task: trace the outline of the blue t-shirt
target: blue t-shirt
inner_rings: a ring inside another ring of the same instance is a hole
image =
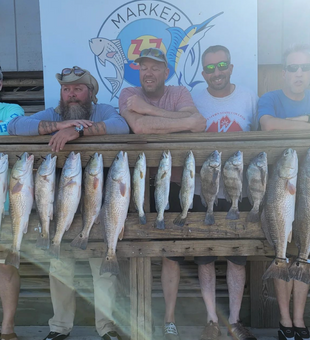
[[[284,94],[282,90],[277,90],[266,93],[259,99],[258,104],[258,120],[265,115],[269,115],[274,117],[283,119],[287,118],[291,118],[306,115],[310,115],[310,90],[305,90],[305,97],[299,101],[290,99]]]
[[[15,117],[24,116],[24,112],[23,108],[16,104],[0,103],[0,135],[9,135],[7,127],[9,122]]]

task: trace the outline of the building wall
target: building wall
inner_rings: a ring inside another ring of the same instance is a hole
[[[41,71],[43,67],[42,61],[40,29],[39,0],[0,0],[0,64],[5,71]],[[310,43],[310,31],[309,27],[310,7],[310,0],[258,0],[258,60],[260,65],[273,64],[280,64],[282,51],[288,46],[294,42],[303,42]],[[246,16],[246,3],[253,0],[244,0],[244,11]],[[205,0],[201,0],[203,4]]]

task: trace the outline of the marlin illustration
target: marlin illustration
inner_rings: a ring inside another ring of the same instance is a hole
[[[122,85],[124,77],[124,64],[128,62],[123,51],[120,40],[118,39],[113,40],[109,40],[105,38],[97,37],[99,38],[92,38],[89,42],[90,48],[94,54],[98,57],[99,62],[105,67],[106,65],[106,61],[110,62],[114,67],[116,71],[116,78],[110,77],[105,77],[110,83],[112,87],[112,96],[111,100],[116,96]]]
[[[208,25],[211,21],[225,12],[221,12],[211,17],[199,25],[193,25],[186,29],[185,31],[179,27],[171,27],[167,29],[170,33],[172,39],[167,54],[168,63],[174,67],[175,72],[178,79],[178,85],[182,85],[191,91],[194,86],[202,81],[197,81],[188,83],[185,78],[185,67],[187,60],[190,55],[191,59],[191,66],[195,61],[195,55],[193,47],[195,46],[214,25]]]

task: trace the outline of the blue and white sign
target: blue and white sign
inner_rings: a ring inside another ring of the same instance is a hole
[[[41,26],[46,107],[57,106],[59,98],[59,85],[54,75],[66,67],[79,66],[88,70],[97,78],[100,88],[98,95],[99,102],[106,103],[118,107],[118,98],[122,88],[130,86],[139,86],[139,67],[134,61],[143,49],[156,46],[166,52],[170,71],[166,85],[184,85],[191,93],[207,86],[202,76],[201,56],[204,50],[211,45],[224,45],[230,50],[234,67],[232,82],[242,84],[257,92],[257,0],[223,0],[219,2],[208,0],[177,1],[139,0],[126,2],[118,0],[56,0],[50,1],[40,0]]]

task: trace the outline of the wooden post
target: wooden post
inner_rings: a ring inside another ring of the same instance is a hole
[[[250,290],[251,312],[251,327],[258,328],[277,328],[279,324],[279,310],[272,279],[262,281],[262,277],[265,271],[271,263],[268,261],[251,261],[250,280]]]
[[[147,257],[143,258],[130,258],[130,290],[131,312],[131,340],[152,340],[152,326],[151,303],[152,278],[151,275],[151,258]]]

